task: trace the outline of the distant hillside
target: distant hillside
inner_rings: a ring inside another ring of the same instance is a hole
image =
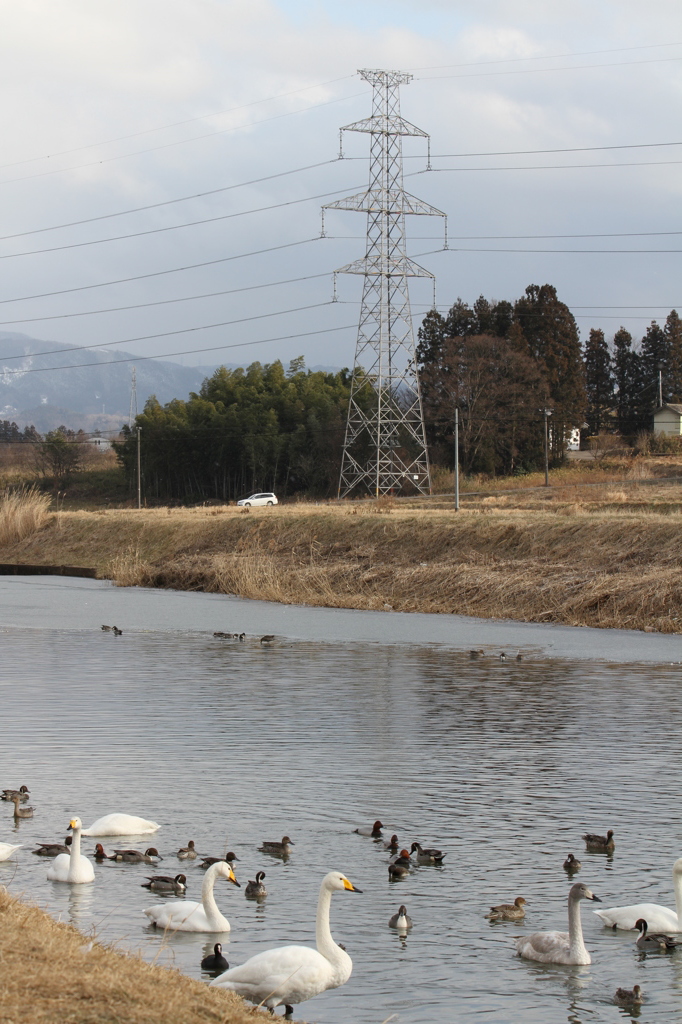
[[[71,428],[91,431],[116,429],[129,419],[132,365],[136,366],[138,410],[142,409],[147,398],[153,393],[163,405],[174,398],[187,398],[190,391],[198,391],[204,379],[214,371],[215,367],[185,367],[173,362],[145,359],[135,363],[133,353],[118,351],[115,356],[110,352],[72,349],[67,345],[33,338],[23,334],[0,332],[0,420],[9,419],[22,427],[32,424],[42,433],[63,424]],[[112,362],[130,356],[133,362]],[[72,366],[81,362],[95,364],[91,366]],[[55,370],[50,368],[61,366],[71,368]],[[37,355],[49,351],[51,355]]]

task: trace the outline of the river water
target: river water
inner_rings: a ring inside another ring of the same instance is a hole
[[[380,1024],[392,1015],[403,1024],[450,1021],[598,1024],[631,1016],[612,1004],[616,987],[640,984],[647,998],[640,1020],[664,1022],[682,1018],[682,949],[670,955],[638,954],[633,933],[605,931],[584,902],[582,914],[591,967],[534,965],[515,956],[513,937],[531,929],[566,928],[566,898],[570,883],[561,866],[570,851],[583,861],[579,876],[608,906],[645,900],[674,906],[670,868],[682,851],[678,814],[682,679],[680,638],[623,633],[620,645],[592,630],[559,630],[426,616],[290,610],[226,598],[115,588],[100,581],[3,577],[0,581],[2,743],[0,787],[29,784],[35,816],[14,826],[10,805],[0,805],[0,841],[26,844],[0,871],[0,882],[85,931],[201,978],[200,962],[217,937],[178,934],[168,942],[148,927],[142,909],[161,900],[140,887],[151,868],[110,863],[97,867],[94,884],[71,886],[46,882],[47,861],[31,855],[32,843],[62,838],[74,813],[87,823],[117,810],[154,819],[163,826],[153,839],[101,840],[107,848],[156,845],[163,855],[162,873],[187,873],[190,899],[199,899],[203,872],[173,855],[192,838],[201,853],[217,856],[234,849],[241,886],[264,869],[269,895],[261,905],[246,900],[242,890],[219,881],[215,897],[233,927],[222,943],[231,965],[275,944],[312,942],[319,881],[330,868],[343,871],[364,894],[337,894],[332,901],[332,930],[355,961],[349,984],[296,1009],[295,1017],[333,1024]],[[419,867],[404,880],[389,881],[384,847],[352,830],[377,818],[408,847],[413,840],[447,851],[444,867]],[[490,924],[484,916],[490,904],[511,901],[520,894],[529,902],[526,923]],[[613,828],[617,841],[613,859],[585,853],[581,833]],[[260,843],[289,834],[296,845],[286,864],[258,853]],[[388,928],[388,919],[404,902],[415,925],[405,938]],[[245,642],[216,640],[214,629],[248,632]],[[98,628],[113,621],[125,630],[119,638]],[[272,647],[258,642],[264,631],[278,633]],[[483,647],[485,656],[470,660],[467,646]],[[576,657],[549,657],[572,644]],[[621,661],[600,659],[603,649],[621,654]],[[641,643],[642,660],[623,660]]]

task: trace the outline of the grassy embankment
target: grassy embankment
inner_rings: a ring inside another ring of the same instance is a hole
[[[91,941],[71,926],[56,922],[40,909],[17,900],[0,887],[0,1017],[5,1024],[139,1024],[253,1024],[264,1019],[233,993],[210,988],[181,974],[175,969],[148,964],[137,956],[119,952]],[[168,953],[168,946],[162,948],[162,956]]]
[[[432,504],[386,500],[317,506],[301,504],[245,512],[234,507],[59,512],[28,538],[0,541],[0,561],[92,566],[122,585],[141,585],[226,593],[281,602],[369,609],[449,613],[569,624],[682,632],[682,553],[679,545],[682,486],[673,482],[645,483],[640,472],[632,478],[586,486],[567,482],[548,491],[516,491],[468,500],[458,514],[442,499]]]

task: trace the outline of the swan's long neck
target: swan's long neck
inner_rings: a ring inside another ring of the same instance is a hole
[[[678,919],[678,929],[682,932],[682,871],[676,870],[674,865],[673,872],[673,880],[677,915]]]
[[[575,962],[590,962],[589,954],[584,944],[581,922],[580,907],[580,900],[569,897],[568,908],[569,941],[570,953],[572,958],[579,958]]]
[[[72,839],[70,853],[71,863],[74,864],[79,860],[81,847],[81,828],[80,827],[72,829]]]
[[[348,955],[334,942],[330,928],[330,909],[332,894],[332,890],[323,882],[320,889],[316,918],[316,945],[318,950],[330,963],[336,967],[343,965],[349,960]]]
[[[202,904],[208,920],[212,925],[223,922],[223,917],[216,903],[214,896],[214,887],[217,876],[214,864],[208,870],[202,884]]]

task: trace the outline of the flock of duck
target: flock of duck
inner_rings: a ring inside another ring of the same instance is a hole
[[[287,1016],[293,1012],[293,1006],[327,990],[344,984],[351,976],[352,962],[344,947],[333,940],[329,920],[332,895],[336,892],[360,892],[342,872],[329,871],[321,881],[316,918],[316,948],[293,945],[269,949],[230,969],[219,942],[215,944],[213,954],[202,959],[202,968],[216,975],[210,985],[231,989],[253,1003],[273,1009],[283,1004]],[[240,888],[234,872],[235,854],[230,852],[223,858],[200,856],[192,839],[175,853],[179,861],[198,861],[205,871],[200,901],[167,901],[144,909],[151,925],[167,932],[228,933],[231,925],[216,904],[213,886],[221,878]],[[93,862],[81,853],[81,837],[143,836],[153,834],[161,827],[155,822],[127,814],[113,813],[99,818],[87,829],[78,817],[71,818],[65,843],[39,843],[33,854],[53,859],[46,879],[71,885],[95,881]],[[649,902],[594,911],[606,927],[638,931],[637,947],[644,952],[670,952],[682,944],[674,935],[682,932],[682,857],[672,865],[676,910]],[[548,964],[589,965],[592,959],[584,943],[580,913],[581,900],[603,902],[586,884],[575,882],[568,893],[568,932],[536,931],[515,939],[517,953],[524,958]],[[415,865],[442,865],[446,855],[439,849],[423,847],[418,841],[401,850],[397,835],[384,839],[382,821],[355,829],[355,833],[381,843],[391,855],[388,868],[389,880],[403,879]],[[109,859],[120,863],[157,865],[163,859],[154,846],[142,851],[124,848],[107,853],[102,844],[97,842],[93,856],[97,864]],[[187,879],[184,872],[173,875],[148,875],[142,886],[163,896],[185,896]],[[521,896],[512,903],[493,906],[487,916],[491,922],[524,920],[527,903]],[[0,799],[14,804],[14,819],[32,816],[33,810],[25,805],[30,793],[26,785],[17,790],[3,789]],[[589,833],[583,835],[587,852],[613,855],[615,843],[612,829],[605,836]],[[280,840],[263,842],[258,851],[286,861],[294,844],[287,835]],[[629,989],[618,988],[613,1001],[622,1006],[640,1006],[644,998],[639,985]],[[245,897],[260,900],[267,896],[264,870],[246,885]],[[404,933],[413,926],[405,904],[388,920],[388,926]],[[570,853],[562,866],[572,878],[582,864]],[[0,860],[7,860],[21,846],[0,842]]]

